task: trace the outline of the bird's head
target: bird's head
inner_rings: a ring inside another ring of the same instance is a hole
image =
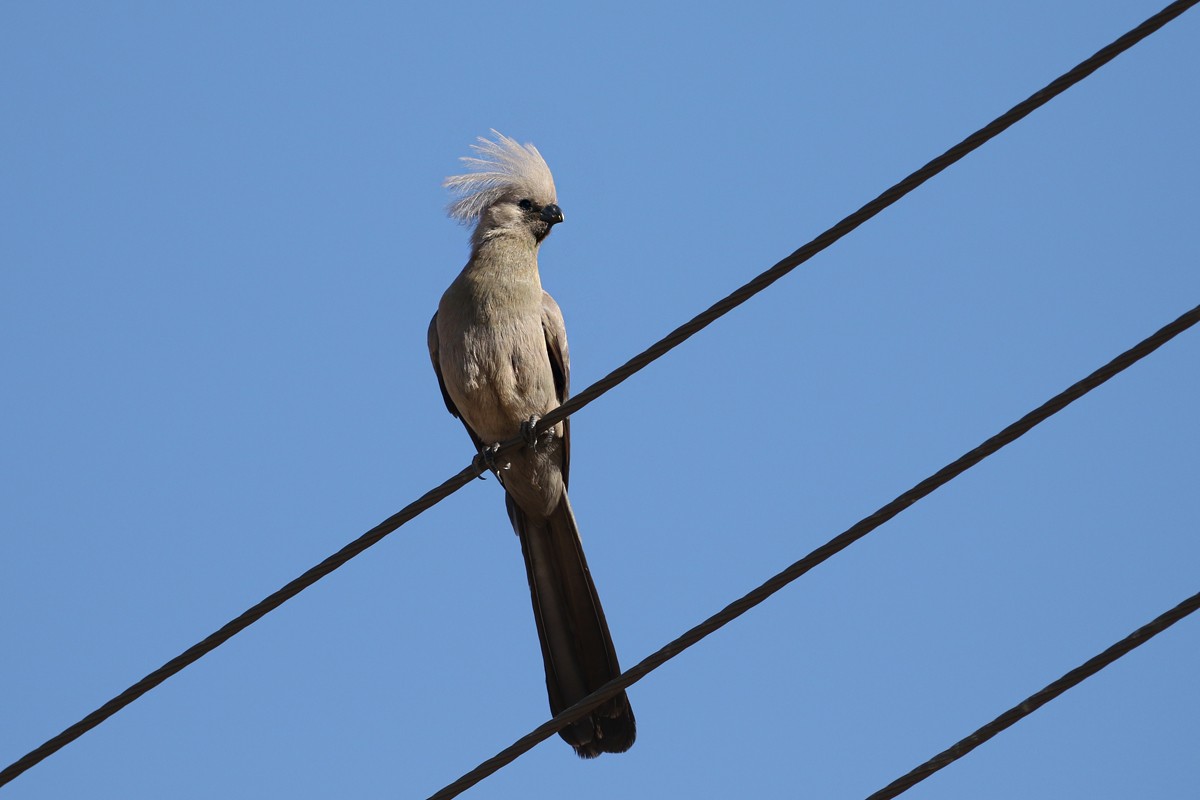
[[[457,195],[457,199],[447,208],[451,217],[465,224],[476,223],[473,239],[476,243],[497,236],[530,237],[535,246],[545,239],[553,226],[565,218],[557,203],[553,178],[542,156],[532,144],[522,145],[494,130],[495,141],[482,137],[472,148],[478,155],[461,158],[471,171],[462,175],[447,178],[444,185]]]

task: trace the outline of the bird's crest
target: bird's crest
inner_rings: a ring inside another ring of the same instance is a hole
[[[486,208],[507,194],[513,193],[528,196],[543,204],[556,202],[554,182],[549,168],[536,147],[529,143],[522,145],[492,129],[495,141],[482,137],[471,148],[479,155],[460,158],[471,171],[464,174],[446,178],[443,185],[458,197],[446,210],[452,218],[464,224],[478,220]]]

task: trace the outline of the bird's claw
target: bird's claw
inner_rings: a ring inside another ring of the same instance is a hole
[[[536,430],[536,426],[540,419],[539,415],[531,415],[529,419],[521,423],[520,430],[520,434],[529,449],[535,449],[538,443],[539,438]]]
[[[481,449],[477,457],[485,469],[492,472],[496,472],[509,469],[510,465],[508,462],[500,464],[497,459],[501,446],[498,442]],[[481,473],[480,479],[485,478]]]
[[[538,434],[536,428],[542,417],[536,415],[532,415],[529,419],[523,422],[520,427],[520,434],[529,449],[536,449],[538,445],[549,440],[554,438],[555,432],[553,427],[550,428]]]

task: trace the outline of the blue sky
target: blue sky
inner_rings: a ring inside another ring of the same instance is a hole
[[[0,12],[0,362],[0,519],[5,547],[0,564],[0,763],[16,759],[463,466],[472,455],[465,432],[444,410],[423,344],[429,315],[466,258],[467,232],[445,218],[441,180],[489,127],[537,144],[554,170],[566,219],[541,250],[542,280],[564,309],[580,389],[1160,8],[1159,2],[914,3],[569,6],[561,4],[7,4]],[[572,499],[622,662],[632,664],[1200,301],[1195,187],[1200,180],[1200,14],[1192,11],[575,417]],[[866,796],[1198,589],[1200,332],[1191,331],[632,688],[640,739],[629,754],[583,763],[555,738],[470,792],[467,797]],[[494,480],[466,488],[4,789],[7,798],[425,797],[547,718],[541,662],[519,552]],[[1198,785],[1200,622],[1190,618],[909,793],[910,798],[1183,797]]]

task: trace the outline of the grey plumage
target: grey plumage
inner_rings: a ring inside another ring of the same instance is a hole
[[[535,147],[521,144],[492,130],[496,140],[480,138],[475,156],[464,158],[470,172],[446,179],[446,186],[459,196],[448,209],[451,216],[465,223],[475,222],[470,260],[444,294],[429,327],[429,352],[448,410],[461,419],[476,448],[511,439],[521,433],[522,425],[564,403],[569,394],[569,355],[563,317],[555,301],[542,289],[537,261],[539,245],[562,218],[550,170]],[[542,435],[536,444],[501,456],[507,467],[496,473],[505,490],[508,515],[521,544],[542,651],[551,711],[556,715],[621,672],[609,630],[587,565],[567,491],[570,457],[570,425],[567,419]],[[635,739],[635,720],[624,692],[560,733],[583,758],[627,750]]]
[[[471,148],[478,155],[460,158],[471,170],[461,175],[448,177],[443,185],[458,197],[447,209],[450,216],[464,224],[478,222],[484,210],[508,194],[515,194],[529,198],[537,197],[550,198],[547,202],[555,202],[555,189],[552,174],[537,148],[530,144],[522,145],[493,129],[494,141],[481,136]]]

